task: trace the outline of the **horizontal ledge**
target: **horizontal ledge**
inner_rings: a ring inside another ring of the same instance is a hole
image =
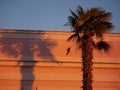
[[[41,32],[39,33],[4,33],[4,36],[0,36],[0,38],[8,39],[12,39],[11,40],[15,38],[16,39],[32,39],[30,40],[35,39],[39,39],[44,38],[42,37],[49,38],[47,37],[54,39],[60,39],[66,41],[66,40],[68,36],[68,34],[66,33],[59,33],[55,32],[57,33],[53,32],[49,33],[51,32]],[[59,36],[59,37],[58,38],[58,36]]]
[[[71,32],[67,32],[59,31],[43,31],[33,30],[35,31],[31,30],[8,30],[0,29],[0,34],[4,34],[6,36],[3,37],[2,35],[1,37],[5,38],[8,37],[17,38],[15,37],[24,38],[29,38],[29,34],[30,35],[31,35],[30,37],[30,38],[34,38],[35,37],[31,37],[32,36],[35,36],[33,35],[37,36],[41,34],[44,34],[48,36],[58,36],[59,34],[61,40],[62,39],[66,40],[65,36],[66,37],[70,37],[69,36],[74,33]],[[110,40],[111,40],[111,35],[113,38],[117,38],[120,37],[120,34],[115,34],[107,33],[103,35]],[[120,41],[119,39],[117,39],[115,40]],[[25,35],[22,37],[20,36]],[[58,37],[54,37],[57,38],[58,40]]]
[[[65,57],[66,56],[60,57],[57,56],[55,57],[56,61],[55,61],[51,59],[53,58],[48,56],[47,58],[47,55],[44,59],[38,58],[39,59],[32,61],[34,60],[29,58],[29,59],[18,60],[20,59],[11,58],[7,59],[9,58],[0,58],[0,61],[7,61],[11,62],[9,61],[20,62],[56,62],[60,63],[58,62],[63,63],[61,62],[65,63],[63,62],[67,63],[65,62],[70,63],[68,62],[73,63],[81,63],[82,61],[82,59],[81,58],[77,56],[75,57],[76,56],[72,57],[67,57],[69,56]],[[118,58],[94,58],[92,61],[95,63],[109,64],[120,64],[120,59]]]
[[[54,81],[52,80],[57,81],[55,80],[60,81],[82,81],[82,74],[78,73],[61,73],[63,74],[59,73],[46,73],[48,72],[39,73],[31,72],[27,73],[23,72],[24,73],[20,72],[1,72],[0,75],[0,79],[3,80],[50,80]],[[100,73],[102,74],[94,74],[93,77],[93,82],[96,81],[106,82],[104,81],[108,82],[106,81],[113,82],[120,82],[120,74],[115,74],[117,75],[113,74],[104,74]]]
[[[24,86],[24,90],[82,90],[82,88],[78,87],[69,87],[71,86],[67,87],[54,87],[56,86],[52,87],[42,87],[40,86],[36,87],[32,87],[32,88],[29,86],[25,87]],[[0,90],[20,90],[20,88],[16,87],[0,87]]]
[[[80,62],[57,62],[53,61],[55,62],[51,61],[23,61],[25,62],[19,61],[21,62],[17,61],[8,61],[4,60],[6,61],[0,61],[0,65],[3,66],[32,66],[37,67],[35,66],[40,66],[45,67],[43,66],[47,67],[45,66],[59,67],[82,67],[82,63]],[[95,67],[99,68],[97,67],[104,68],[120,68],[120,63],[112,63],[98,62],[94,62],[93,65],[93,69]]]
[[[82,86],[78,87],[69,87],[71,86],[67,87],[54,87],[56,86],[52,87],[43,87],[41,86],[35,87],[28,86],[23,88],[26,90],[33,90],[31,89],[36,90],[82,90],[82,88],[79,88]],[[20,90],[20,87],[8,87],[4,86],[6,87],[0,87],[0,90]],[[93,87],[94,90],[119,90],[120,88],[115,87],[111,88],[107,87],[109,88],[98,88],[100,87],[96,88],[98,87],[95,88]]]
[[[15,67],[23,66],[30,66],[35,67],[40,66],[40,67],[44,66],[49,67],[82,67],[82,63],[80,62],[51,62],[47,61],[33,62],[25,62],[11,61],[0,61],[0,66],[17,66]],[[94,67],[97,68],[95,67],[100,68],[98,67],[103,68],[120,68],[120,63],[108,63],[94,62],[93,65],[93,69]]]

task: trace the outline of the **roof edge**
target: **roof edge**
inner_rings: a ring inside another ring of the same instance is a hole
[[[18,33],[23,34],[21,33],[29,34],[33,34],[31,33],[37,34],[42,33],[55,34],[70,34],[74,32],[70,31],[61,31],[57,30],[59,31],[51,30],[52,31],[46,30],[27,30],[13,29],[0,29],[0,33]],[[120,36],[120,33],[107,33],[104,35],[115,35]]]

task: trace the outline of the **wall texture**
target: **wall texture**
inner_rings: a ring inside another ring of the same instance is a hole
[[[52,32],[32,31],[10,30],[2,30],[1,28],[0,33],[0,90],[82,90],[81,85],[82,87],[82,81],[81,60],[81,51],[79,51],[75,42],[67,42],[66,39],[72,34],[68,32]],[[93,89],[96,90],[120,90],[120,49],[119,51],[120,45],[120,34],[105,34],[105,40],[108,41],[111,46],[111,49],[109,55],[104,53],[103,51],[99,52],[96,50],[94,50],[93,69]],[[66,55],[66,51],[68,47],[72,47],[71,51],[69,55]]]

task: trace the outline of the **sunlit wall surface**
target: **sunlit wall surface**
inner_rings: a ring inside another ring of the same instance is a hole
[[[10,30],[2,30],[1,28],[0,33],[0,90],[82,90],[82,85],[81,54],[81,50],[78,50],[77,46],[75,42],[67,42],[66,39],[72,34],[69,32],[52,32],[34,31]],[[99,52],[96,50],[94,50],[93,69],[93,89],[96,90],[120,90],[120,49],[119,51],[120,43],[120,34],[105,34],[105,40],[108,41],[111,46],[110,50],[109,55],[104,53],[103,51]],[[66,51],[68,47],[72,47],[69,55],[66,55]]]

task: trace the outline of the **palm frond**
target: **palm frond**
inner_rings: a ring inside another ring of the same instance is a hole
[[[71,47],[67,48],[66,56],[67,55],[70,53],[71,48],[69,48]]]
[[[105,21],[99,21],[99,25],[96,27],[102,30],[99,30],[103,33],[110,32],[112,30],[113,30],[114,27],[112,23]]]
[[[81,43],[80,42],[82,41],[82,37],[78,34],[80,33],[78,31],[77,38],[77,42]]]
[[[103,34],[106,33],[111,32],[109,31],[113,30],[114,26],[109,20],[111,19],[112,15],[110,12],[107,12],[103,9],[99,7],[94,7],[90,9],[86,10],[85,10],[80,6],[79,5],[76,11],[76,13],[74,13],[70,8],[71,16],[68,17],[68,21],[70,21],[66,24],[70,26],[71,26],[71,27],[75,33],[85,33],[86,30],[89,30],[90,32],[91,37],[94,36],[98,37],[97,38],[97,39],[101,39],[102,41],[103,37]]]
[[[97,18],[99,19],[97,20],[103,21],[107,21],[111,20],[112,16],[113,15],[109,12],[106,12],[104,11],[100,13],[100,16],[99,14]]]
[[[64,24],[62,25],[64,26],[70,26],[69,22],[68,22]]]
[[[107,42],[103,41],[101,41],[97,43],[96,46],[98,47],[95,47],[99,50],[104,50],[104,52],[108,52],[110,48],[110,46]]]
[[[68,10],[72,13],[71,14],[75,19],[78,18],[77,14],[76,14],[70,9]]]
[[[103,12],[102,8],[98,7],[94,7],[90,9],[89,9],[87,13],[91,13],[90,14],[95,17],[96,16],[100,15],[101,12]]]
[[[95,32],[95,35],[97,39],[99,39],[103,40],[103,36],[102,32],[100,32],[99,30]]]
[[[76,23],[75,19],[71,16],[68,17],[68,22],[63,25],[64,26],[71,26],[71,29],[74,29]]]
[[[92,28],[94,30],[98,30],[98,29],[103,33],[105,33],[107,30],[107,32],[111,31],[114,26],[112,25],[113,24],[108,21],[111,19],[112,15],[110,12],[104,12],[106,11],[100,8],[92,8],[86,12],[87,16],[89,16],[89,19],[84,23],[87,23],[87,27],[90,28]]]
[[[97,38],[102,38],[104,33],[107,33],[113,30],[114,27],[112,23],[103,21],[98,21],[100,22],[97,22],[93,24],[95,26],[92,26],[92,27]]]
[[[71,16],[69,16],[68,19],[70,26],[73,26],[71,27],[75,26],[76,22],[75,18]]]
[[[76,34],[72,34],[67,40],[67,41],[74,40],[76,37],[77,39],[77,34],[75,33]]]
[[[82,7],[80,6],[79,5],[76,11],[78,15],[79,16],[84,14],[84,11]]]

